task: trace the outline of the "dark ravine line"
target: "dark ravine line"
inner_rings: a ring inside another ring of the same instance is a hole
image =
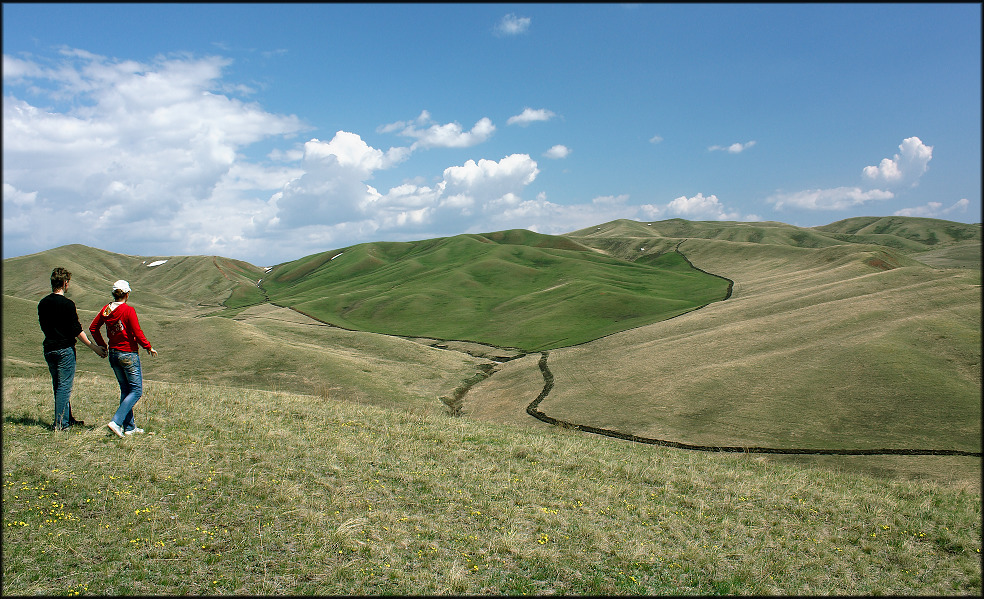
[[[916,455],[965,456],[982,457],[982,453],[957,450],[911,449],[811,449],[777,448],[750,446],[711,446],[685,443],[638,436],[608,429],[573,423],[554,418],[537,409],[541,401],[547,397],[554,385],[554,377],[547,365],[548,352],[542,352],[538,364],[544,379],[544,386],[537,398],[525,408],[528,414],[546,423],[576,430],[634,442],[690,450],[710,452],[782,454],[793,455]]]

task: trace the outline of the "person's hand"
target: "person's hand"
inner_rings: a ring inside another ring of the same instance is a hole
[[[106,358],[108,355],[108,347],[98,346],[98,345],[92,350],[101,358]]]
[[[154,348],[150,348],[148,351],[152,356],[157,357],[158,353]]]

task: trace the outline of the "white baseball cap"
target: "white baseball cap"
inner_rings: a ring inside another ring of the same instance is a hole
[[[128,294],[131,290],[129,285],[126,280],[117,280],[113,286],[113,291],[120,290]]]

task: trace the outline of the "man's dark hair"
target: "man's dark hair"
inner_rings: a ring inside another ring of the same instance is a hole
[[[53,268],[50,279],[52,290],[54,291],[63,287],[71,278],[71,274],[67,269],[60,267]]]
[[[127,293],[119,289],[113,289],[112,293],[114,300],[119,301],[123,299],[127,294]]]

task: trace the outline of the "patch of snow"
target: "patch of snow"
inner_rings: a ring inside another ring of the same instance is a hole
[[[332,257],[329,261],[331,261],[340,256],[344,253],[342,252],[340,252],[340,253]]]
[[[166,258],[165,260],[160,260],[147,264],[148,267],[153,267],[161,265],[167,262]]]
[[[271,267],[266,267],[264,268],[264,272],[269,272],[273,269],[272,265]]]

